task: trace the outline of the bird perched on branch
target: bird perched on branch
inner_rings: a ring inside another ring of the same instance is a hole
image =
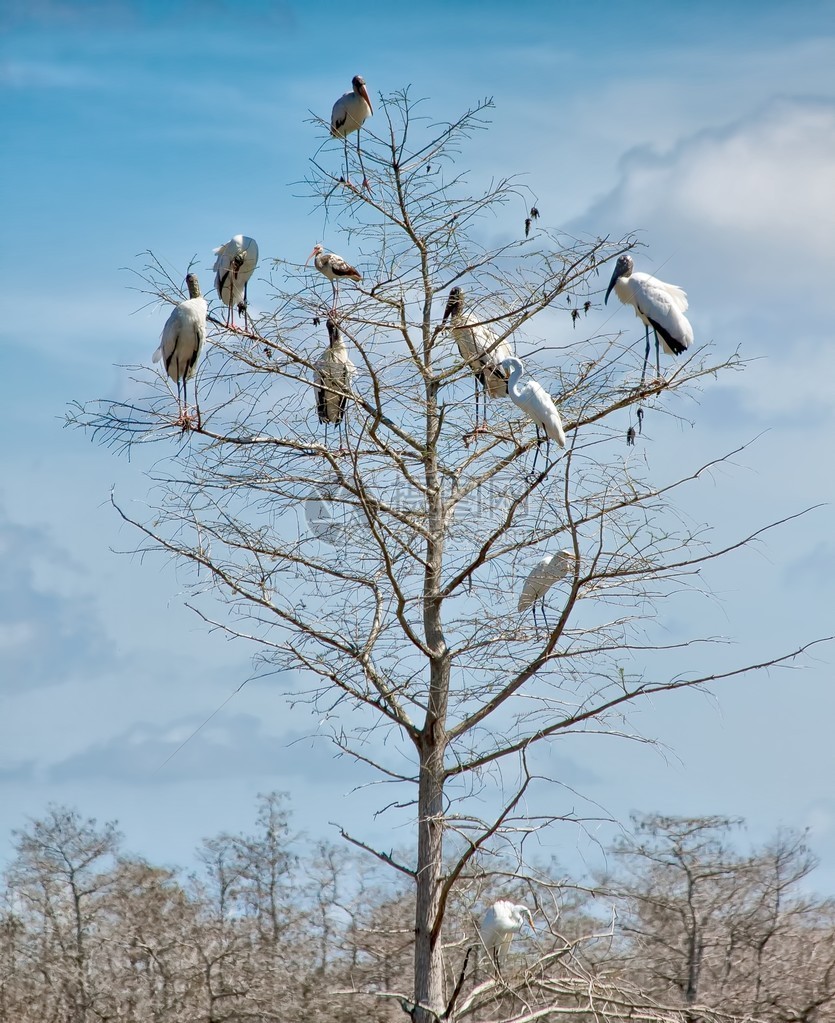
[[[479,932],[481,941],[498,968],[502,959],[506,956],[513,938],[521,929],[526,920],[534,931],[535,929],[530,909],[524,905],[505,900],[498,900],[486,911]]]
[[[486,428],[486,408],[488,395],[492,398],[508,396],[508,372],[501,367],[502,360],[514,357],[514,350],[506,340],[499,341],[495,333],[485,324],[479,322],[479,317],[464,308],[464,291],[457,286],[451,289],[443,316],[442,326],[449,322],[451,331],[462,359],[469,365],[475,377],[476,424],[474,433]],[[484,394],[484,425],[479,427],[479,382]]]
[[[519,358],[511,357],[502,360],[500,367],[508,376],[508,392],[511,399],[535,424],[537,439],[537,449],[533,464],[535,466],[541,439],[540,432],[544,433],[546,442],[546,458],[552,438],[561,447],[565,447],[566,439],[559,411],[552,398],[537,381],[531,380],[523,385],[519,383],[519,378],[525,369]]]
[[[618,258],[606,292],[604,304],[608,303],[608,298],[613,288],[621,303],[633,306],[637,315],[645,325],[646,349],[640,384],[644,382],[650,349],[649,328],[653,329],[655,337],[657,374],[660,378],[660,344],[668,354],[679,355],[688,349],[693,342],[692,326],[684,315],[688,308],[687,296],[684,290],[643,272],[634,272],[634,263],[630,255],[624,254]]]
[[[240,315],[244,316],[245,325],[248,321],[247,304],[247,285],[257,265],[259,254],[258,246],[254,239],[241,235],[236,235],[228,242],[214,249],[214,253],[217,257],[213,268],[216,272],[215,285],[220,300],[227,309],[227,327],[234,327],[234,310],[236,307]]]
[[[357,153],[363,176],[362,188],[369,188],[362,161],[359,132],[366,119],[374,113],[364,78],[356,74],[352,80],[352,91],[344,93],[333,106],[331,118],[331,133],[334,137],[343,139],[345,144],[345,159],[346,163],[345,182],[350,185],[347,152],[347,136],[353,132],[357,131]]]
[[[536,603],[540,603],[547,628],[548,625],[544,604],[544,599],[547,593],[554,584],[575,570],[576,560],[573,550],[563,550],[553,554],[546,554],[526,577],[518,603],[518,612],[524,612],[533,606],[534,622],[536,626]]]
[[[197,363],[206,332],[207,303],[201,292],[197,276],[191,273],[185,278],[190,297],[176,305],[163,327],[160,343],[153,355],[153,362],[163,361],[164,368],[169,377],[177,383],[179,415],[176,424],[181,425],[184,430],[192,426],[187,407],[186,381],[195,377]],[[197,429],[201,426],[199,407],[197,401],[197,386],[194,382],[194,398]]]
[[[316,364],[315,379],[315,391],[319,422],[340,426],[343,420],[347,403],[351,388],[351,382],[356,369],[349,357],[338,326],[330,316],[326,323],[329,336],[329,345]]]
[[[335,312],[338,295],[338,284],[340,280],[347,279],[362,281],[362,275],[354,267],[349,264],[340,256],[334,253],[326,253],[322,245],[317,243],[305,262],[307,264],[313,257],[315,268],[332,282],[333,301],[331,312]]]

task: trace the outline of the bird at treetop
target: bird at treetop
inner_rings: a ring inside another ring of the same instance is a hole
[[[317,243],[305,262],[306,265],[313,257],[315,268],[332,282],[333,304],[330,312],[335,312],[338,290],[338,284],[341,279],[349,279],[357,281],[362,280],[362,275],[354,267],[349,264],[340,256],[334,253],[326,253],[322,245]]]
[[[345,144],[345,157],[346,165],[345,182],[350,185],[347,154],[347,137],[351,132],[357,131],[357,153],[363,176],[362,188],[369,188],[362,161],[359,132],[366,119],[374,113],[364,78],[356,74],[352,80],[352,90],[342,95],[333,106],[331,117],[331,133],[334,137],[343,139]]]
[[[548,624],[545,614],[544,599],[547,593],[554,584],[575,570],[576,560],[574,552],[570,550],[562,550],[556,553],[544,555],[526,577],[518,603],[518,612],[524,612],[533,606],[534,622],[536,626],[536,603],[540,603],[547,628]]]
[[[535,424],[537,439],[537,449],[533,463],[535,467],[540,442],[541,444],[540,430],[545,434],[546,444],[546,457],[552,439],[556,441],[560,447],[565,447],[566,439],[559,411],[552,398],[537,381],[531,380],[524,384],[519,384],[519,378],[524,370],[523,363],[518,358],[510,357],[502,360],[500,367],[508,376],[508,392],[511,399]]]
[[[187,405],[186,381],[195,377],[197,363],[206,332],[207,303],[201,292],[197,276],[190,273],[185,277],[190,297],[175,306],[163,328],[160,343],[153,355],[153,362],[163,361],[164,368],[169,377],[177,383],[179,415],[176,424],[182,426],[184,430],[191,426]],[[197,401],[197,386],[194,382],[194,398],[197,428],[201,426],[199,407]]]
[[[217,257],[213,268],[216,272],[215,285],[220,300],[227,308],[227,327],[234,327],[234,307],[248,322],[247,305],[247,285],[257,265],[259,254],[258,246],[254,239],[241,235],[236,235],[228,242],[214,249],[214,253]]]
[[[315,378],[314,383],[319,421],[326,424],[334,424],[338,426],[342,423],[351,387],[351,381],[356,369],[349,357],[338,326],[330,316],[326,321],[329,337],[329,346],[315,364]]]
[[[644,382],[650,349],[649,329],[651,326],[655,334],[657,375],[660,379],[660,344],[668,354],[679,355],[688,349],[693,342],[693,329],[685,315],[688,308],[687,294],[679,286],[670,284],[644,272],[634,272],[634,263],[630,255],[624,254],[618,258],[606,292],[604,304],[608,303],[608,298],[613,288],[621,303],[634,306],[636,314],[645,325],[646,348],[640,384]]]
[[[475,433],[486,428],[486,408],[488,395],[493,398],[508,396],[508,373],[500,367],[502,360],[514,357],[514,350],[506,340],[499,341],[495,333],[485,324],[479,322],[478,316],[464,308],[464,293],[461,287],[456,286],[451,289],[443,316],[442,327],[449,319],[451,332],[462,358],[472,370],[475,380],[476,422]],[[479,427],[479,382],[484,394],[484,425]]]
[[[527,906],[500,899],[486,911],[479,932],[481,941],[498,968],[501,960],[507,953],[513,938],[521,929],[526,920],[535,931],[531,911]]]

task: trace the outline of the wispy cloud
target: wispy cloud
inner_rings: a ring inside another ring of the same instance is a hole
[[[229,715],[219,714],[207,722],[196,716],[183,717],[165,724],[139,723],[102,743],[98,743],[52,766],[49,771],[51,781],[58,782],[83,779],[104,779],[134,784],[168,784],[193,779],[226,778],[253,776],[298,776],[314,781],[330,781],[336,772],[334,765],[335,751],[326,738],[293,732],[278,736],[268,733],[257,718],[248,714]]]
[[[77,596],[67,598],[56,581],[62,575],[78,573],[69,556],[54,543],[42,528],[11,522],[0,511],[0,555],[4,569],[0,576],[0,676],[6,693],[59,684],[89,669],[90,660],[103,670],[112,659],[112,652],[90,602]]]
[[[100,87],[106,83],[90,68],[62,62],[37,61],[14,59],[0,62],[0,89],[24,90],[29,89],[84,89]]]

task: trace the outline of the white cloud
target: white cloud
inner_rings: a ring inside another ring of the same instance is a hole
[[[47,531],[37,526],[16,524],[0,513],[0,555],[4,564],[0,580],[0,673],[7,693],[60,684],[88,671],[91,660],[103,671],[113,666],[113,651],[89,600],[78,595],[64,596],[66,585],[77,585],[79,571],[62,548],[53,542]]]
[[[658,275],[678,280],[681,264],[690,262],[697,278],[722,286],[724,275],[735,284],[724,289],[723,302],[743,308],[750,305],[747,288],[805,311],[829,273],[835,256],[835,203],[832,196],[832,168],[835,163],[835,101],[777,100],[729,126],[697,132],[663,154],[649,148],[634,149],[622,158],[620,183],[582,218],[583,229],[614,236],[638,230],[652,248],[645,261],[652,272],[669,260],[671,270]],[[805,285],[797,296],[788,289]]]

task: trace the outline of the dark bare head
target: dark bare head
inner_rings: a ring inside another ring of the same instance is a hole
[[[194,298],[201,297],[201,291],[197,276],[193,273],[189,273],[186,278],[186,282],[188,289],[190,298]]]
[[[329,336],[329,341],[331,348],[340,341],[340,330],[335,320],[330,315],[327,319],[326,324]]]
[[[363,99],[367,103],[372,115],[373,113],[373,109],[367,89],[365,79],[359,75],[355,75],[352,80],[352,85],[353,91]]]
[[[459,287],[455,285],[450,291],[442,320],[442,324],[446,322],[450,317],[454,317],[458,315],[462,312],[463,304],[463,290]]]
[[[609,296],[615,285],[618,279],[630,277],[634,268],[634,264],[630,255],[622,254],[617,261],[607,289],[604,304],[606,304]]]

